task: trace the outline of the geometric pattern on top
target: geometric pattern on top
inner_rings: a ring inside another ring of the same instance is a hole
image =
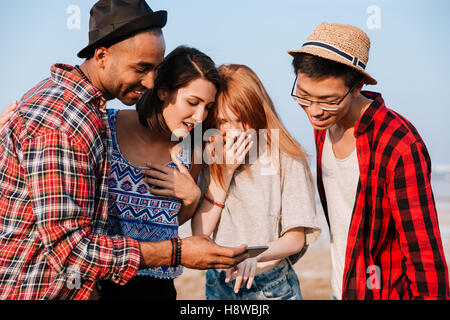
[[[159,196],[151,194],[145,181],[142,172],[145,168],[134,166],[123,156],[117,143],[116,130],[115,124],[118,110],[108,109],[108,116],[111,132],[112,144],[111,171],[108,182],[109,186],[108,192],[109,204],[108,232],[110,236],[119,235],[129,237],[139,241],[163,241],[178,236],[178,213],[181,209],[183,203],[178,199]],[[172,279],[182,274],[182,266],[176,268],[166,267],[151,268],[138,271],[138,275],[167,279]],[[189,171],[189,163],[186,156],[187,152],[180,152],[179,159]],[[171,162],[167,166],[177,169],[175,163]]]

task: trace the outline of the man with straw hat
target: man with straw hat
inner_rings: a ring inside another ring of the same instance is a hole
[[[177,241],[176,250],[171,245],[171,240],[156,242],[138,242],[132,238],[107,235],[109,158],[111,145],[105,101],[117,98],[127,105],[134,105],[146,90],[153,88],[156,69],[164,58],[165,44],[161,29],[166,25],[167,11],[153,12],[144,0],[99,0],[91,10],[89,43],[77,56],[86,59],[80,67],[58,64],[52,65],[50,77],[42,81],[22,98],[6,128],[0,132],[0,299],[88,299],[99,280],[109,280],[122,285],[128,282],[136,273],[138,269],[156,266],[168,266],[175,253],[185,267],[201,269],[234,266],[248,256],[245,247],[229,248],[218,246],[205,236],[190,237]]]
[[[387,108],[381,94],[362,90],[363,84],[377,84],[376,80],[365,71],[369,55],[370,41],[367,35],[356,26],[321,23],[299,49],[287,52],[292,55],[296,79],[291,92],[292,97],[302,107],[314,129],[317,155],[317,184],[321,201],[330,230],[332,267],[332,285],[333,297],[339,299],[446,299],[449,295],[448,272],[442,245],[435,205],[430,182],[431,161],[424,143],[416,129],[407,119]]]

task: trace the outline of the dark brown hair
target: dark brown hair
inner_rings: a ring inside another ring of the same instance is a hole
[[[292,63],[295,73],[301,72],[309,77],[318,79],[330,77],[344,78],[345,84],[349,89],[358,83],[363,80],[364,76],[359,72],[350,67],[343,64],[306,53],[296,53]]]
[[[165,88],[171,93],[186,86],[192,81],[201,78],[211,82],[219,91],[220,87],[220,77],[215,65],[210,57],[196,49],[184,46],[179,46],[169,54],[158,68],[156,77],[153,89],[145,92],[136,105],[140,123],[144,126],[149,128],[169,135],[171,134],[162,115],[163,107],[163,103],[159,98],[157,93],[159,88]]]

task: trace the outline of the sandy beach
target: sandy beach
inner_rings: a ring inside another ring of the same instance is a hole
[[[331,273],[331,266],[329,246],[329,237],[328,228],[322,212],[318,209],[319,222],[322,228],[322,233],[319,239],[309,247],[307,253],[293,266],[299,278],[302,292],[303,298],[307,300],[326,300],[330,299],[331,293],[330,277]],[[177,291],[177,300],[204,300],[205,280],[205,271],[194,270],[185,268],[183,275],[174,281]],[[450,261],[450,198],[445,199],[441,199],[437,206],[439,222],[444,250],[447,262]],[[189,222],[180,228],[180,235],[183,237],[190,235],[190,231]]]

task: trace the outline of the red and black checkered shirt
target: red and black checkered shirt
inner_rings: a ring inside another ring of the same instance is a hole
[[[107,237],[108,199],[109,156],[111,145],[106,109],[106,102],[99,90],[71,73],[72,67],[65,65],[54,65],[51,69],[51,77],[43,81],[25,95],[20,102],[18,109],[0,133],[0,299],[87,299],[98,279],[109,279],[118,283],[124,283],[136,274],[140,262],[139,245],[135,240],[119,236]]]
[[[424,143],[416,130],[408,120],[386,107],[380,94],[365,91],[361,93],[373,101],[355,127],[356,146],[360,175],[348,236],[343,282],[343,299],[445,299],[449,297],[448,271],[442,245],[434,199],[430,182],[431,166],[430,158]],[[326,132],[315,130],[315,136],[317,155],[317,174],[318,190],[328,223],[328,213],[321,167],[322,153]]]

